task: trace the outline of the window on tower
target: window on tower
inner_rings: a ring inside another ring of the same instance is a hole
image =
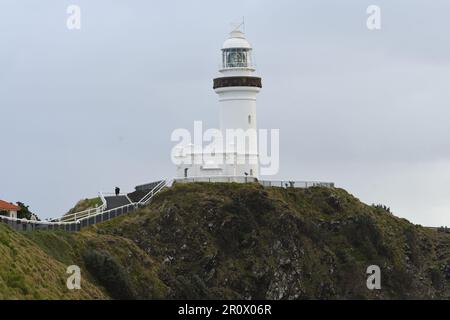
[[[230,48],[232,49],[227,49],[223,50],[223,67],[226,68],[243,68],[250,67],[251,65],[251,53],[250,55],[251,50],[250,49],[240,48]]]

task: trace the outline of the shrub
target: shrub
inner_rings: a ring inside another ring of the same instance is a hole
[[[94,250],[91,250],[84,254],[84,259],[87,269],[108,292],[113,299],[134,299],[135,297],[128,275],[123,267],[112,257],[108,253]]]
[[[21,219],[24,219],[31,220],[33,213],[29,210],[29,206],[28,206],[21,202],[17,202],[17,204],[20,208],[20,209],[17,214],[17,217]]]

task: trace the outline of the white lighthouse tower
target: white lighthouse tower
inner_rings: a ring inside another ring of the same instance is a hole
[[[222,66],[220,70],[221,77],[214,79],[214,89],[219,97],[220,119],[220,127],[226,144],[224,152],[224,156],[226,160],[223,169],[223,174],[227,176],[247,176],[258,178],[259,174],[259,164],[257,130],[256,105],[256,97],[262,86],[260,77],[254,76],[255,70],[252,57],[252,47],[245,37],[244,33],[237,29],[230,33],[230,37],[224,42],[222,49]],[[229,135],[233,132],[244,134],[244,140],[230,141]]]
[[[220,120],[220,130],[223,141],[218,145],[214,145],[212,153],[205,153],[196,148],[192,144],[177,147],[175,157],[177,161],[177,177],[185,179],[194,178],[217,177],[221,182],[225,176],[227,181],[246,181],[250,178],[257,179],[259,175],[259,164],[256,111],[256,97],[262,86],[260,77],[254,76],[255,70],[252,57],[252,47],[245,37],[244,33],[237,28],[231,32],[229,37],[222,46],[222,64],[220,70],[220,76],[213,81],[213,87],[219,98]]]

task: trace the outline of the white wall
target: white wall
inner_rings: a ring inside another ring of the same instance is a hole
[[[17,218],[17,211],[11,210],[9,213],[10,218]]]

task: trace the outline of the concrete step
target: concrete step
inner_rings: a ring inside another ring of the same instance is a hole
[[[131,203],[127,197],[128,196],[122,195],[118,195],[120,196],[106,196],[105,198],[107,205],[107,210],[109,210],[113,209],[127,205]]]

